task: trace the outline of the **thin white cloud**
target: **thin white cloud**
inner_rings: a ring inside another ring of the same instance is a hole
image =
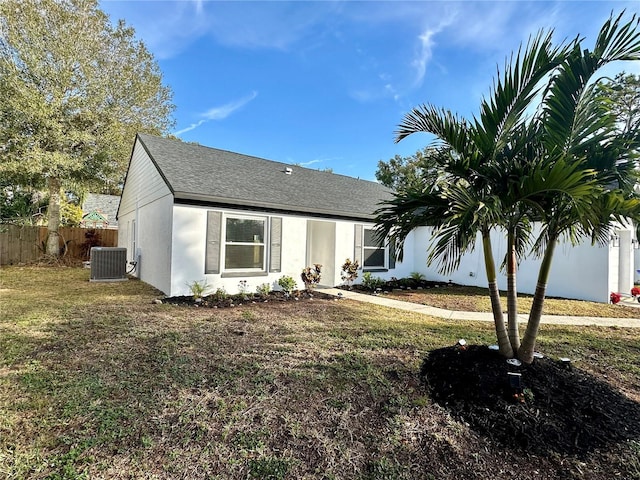
[[[206,112],[201,115],[207,120],[218,120],[223,119],[227,117],[231,114],[256,98],[258,94],[256,91],[252,91],[250,94],[240,99],[226,104],[221,106],[211,108]]]
[[[446,9],[440,17],[438,24],[426,26],[418,37],[419,42],[416,56],[412,60],[411,65],[415,72],[415,77],[413,83],[413,87],[417,87],[421,86],[429,64],[432,59],[436,44],[434,37],[447,29],[454,24],[455,21],[459,16],[457,11]]]
[[[197,122],[191,124],[190,126],[173,133],[177,136],[199,127],[205,123],[214,120],[221,120],[226,118],[236,111],[240,109],[253,100],[258,96],[258,92],[253,90],[250,94],[238,100],[232,101],[220,106],[212,107],[201,115],[202,119]]]
[[[200,126],[208,120],[200,120],[199,122],[191,124],[190,126],[175,132],[172,134],[178,136],[189,131],[193,130],[198,127]]]
[[[299,165],[303,167],[307,167],[314,164],[319,163],[321,163],[321,160],[310,160],[312,161],[304,162],[300,163]]]
[[[433,36],[438,32],[433,30],[428,30],[419,35],[420,45],[420,50],[418,55],[411,63],[416,72],[416,77],[413,85],[421,85],[425,75],[427,64],[432,59],[434,43]]]
[[[202,14],[204,10],[203,3],[204,5],[204,0],[193,0],[194,4],[195,2],[196,12],[198,14]]]

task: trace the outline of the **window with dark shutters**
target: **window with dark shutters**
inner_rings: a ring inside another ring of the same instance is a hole
[[[207,211],[205,265],[205,274],[221,274],[227,276],[266,274],[266,264],[269,272],[280,272],[282,263],[282,217],[260,217],[247,215],[225,214],[219,211]]]

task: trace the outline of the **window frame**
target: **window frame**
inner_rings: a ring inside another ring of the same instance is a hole
[[[374,247],[366,245],[367,231],[374,232],[376,228],[364,225],[362,229],[362,267],[363,271],[384,271],[389,269],[389,246],[386,241],[383,241]],[[373,250],[382,250],[383,254],[383,264],[379,265],[365,266],[365,261],[367,257],[366,252]]]
[[[268,250],[270,245],[269,236],[269,216],[249,215],[238,213],[224,213],[222,219],[221,231],[220,254],[221,268],[220,270],[222,274],[266,274],[268,266]],[[249,242],[227,242],[226,236],[227,232],[227,219],[253,220],[262,221],[263,238],[261,243]],[[228,245],[235,245],[254,246],[259,245],[263,248],[262,255],[262,266],[259,268],[227,268],[226,254]]]

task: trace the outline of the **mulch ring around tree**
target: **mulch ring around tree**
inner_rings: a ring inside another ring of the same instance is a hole
[[[455,418],[468,424],[478,433],[506,446],[540,454],[555,453],[585,456],[591,452],[629,440],[640,440],[640,404],[629,399],[608,384],[575,367],[568,366],[561,361],[546,358],[536,359],[531,365],[511,366],[499,354],[485,346],[474,346],[466,348],[449,347],[431,351],[422,364],[421,377],[434,401],[448,410]],[[523,390],[522,400],[515,397],[507,372],[520,373]]]
[[[189,306],[205,308],[224,308],[235,307],[246,304],[276,302],[296,301],[325,300],[334,300],[336,299],[332,296],[322,292],[301,290],[297,290],[289,294],[282,291],[272,291],[265,295],[251,294],[236,294],[232,295],[226,294],[222,295],[218,294],[209,295],[197,300],[192,295],[167,297],[157,300],[158,303],[162,303],[183,306]]]

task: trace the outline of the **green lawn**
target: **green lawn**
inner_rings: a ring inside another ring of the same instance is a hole
[[[487,441],[432,402],[419,380],[420,364],[429,350],[454,344],[459,337],[476,344],[493,343],[492,324],[447,321],[355,302],[325,300],[255,303],[221,310],[153,304],[159,293],[141,282],[90,283],[88,269],[12,267],[0,271],[0,478],[276,478],[343,479],[575,478],[606,479],[623,467],[622,478],[640,478],[640,442],[618,445],[584,458],[553,456],[540,458]],[[542,326],[539,349],[549,356],[570,356],[576,366],[607,380],[635,401],[640,401],[640,347],[637,329]],[[515,472],[500,477],[498,470]]]

